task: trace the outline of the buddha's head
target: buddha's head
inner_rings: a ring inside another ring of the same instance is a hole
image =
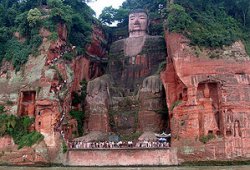
[[[141,9],[136,9],[138,10],[134,10],[129,13],[129,37],[136,37],[143,36],[147,34],[147,31],[149,23],[148,19],[148,15],[146,11]]]

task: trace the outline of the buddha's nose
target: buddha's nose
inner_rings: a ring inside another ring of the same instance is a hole
[[[134,24],[136,25],[140,25],[140,23],[138,19],[137,18]]]

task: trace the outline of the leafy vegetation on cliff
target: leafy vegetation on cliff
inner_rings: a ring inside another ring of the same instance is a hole
[[[14,115],[10,115],[4,114],[1,112],[0,117],[0,137],[6,135],[10,135],[13,139],[15,143],[16,144],[17,144],[19,149],[25,146],[31,146],[36,143],[40,141],[44,138],[43,135],[38,132],[34,131],[30,132],[29,131],[30,126],[34,123],[34,119],[27,117],[29,116],[22,117],[18,117]]]
[[[5,113],[5,107],[2,105],[0,105],[0,114]]]
[[[82,136],[83,134],[83,125],[84,115],[84,111],[72,110],[68,113],[72,116],[72,118],[76,119],[77,123],[77,130],[78,136]]]
[[[244,40],[246,47],[249,53],[249,37],[250,33],[249,29],[250,23],[250,1],[246,0],[175,0],[174,3],[168,5],[166,16],[167,18],[167,28],[172,32],[178,32],[183,33],[191,39],[193,45],[196,45],[208,47],[220,47],[224,45],[229,45],[239,39]]]
[[[166,0],[158,0],[154,1],[148,0],[126,0],[119,9],[114,9],[110,7],[105,8],[100,16],[100,20],[104,23],[109,24],[115,21],[119,22],[117,30],[127,29],[128,17],[128,12],[133,9],[141,8],[147,10],[153,23],[149,29],[151,35],[162,33],[162,27],[163,19],[167,21],[165,25],[169,31],[174,32],[182,33],[191,39],[191,43],[194,45],[216,48],[225,45],[229,45],[236,41],[241,39],[245,44],[248,54],[250,54],[250,1],[248,0]],[[120,35],[113,29],[113,36]]]
[[[87,93],[87,82],[85,79],[81,81],[81,87],[80,94],[79,94],[76,92],[73,93],[72,106],[80,105],[82,109],[84,107],[84,103]],[[85,112],[82,110],[71,110],[69,114],[70,114],[72,118],[76,119],[77,123],[78,133],[79,136],[82,136],[83,134],[83,128],[84,124]]]
[[[42,27],[47,28],[51,33],[52,31],[51,39],[54,40],[58,38],[56,27],[58,23],[66,24],[69,37],[69,43],[77,47],[81,52],[89,41],[90,36],[92,31],[91,26],[94,21],[93,14],[95,12],[86,5],[85,1],[73,0],[27,0],[23,1],[17,0],[0,0],[0,62],[4,59],[12,62],[17,71],[19,70],[21,65],[27,61],[30,54],[37,55],[38,48],[42,42],[42,38],[39,33],[39,31]]]

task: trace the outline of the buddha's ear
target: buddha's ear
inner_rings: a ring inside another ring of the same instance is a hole
[[[148,18],[148,21],[147,26],[149,27],[150,24],[150,20]]]
[[[148,20],[147,27],[147,33],[149,33],[150,20]]]

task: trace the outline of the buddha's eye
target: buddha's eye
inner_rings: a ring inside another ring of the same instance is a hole
[[[136,19],[135,18],[135,16],[134,15],[130,15],[129,19],[132,20]]]
[[[148,18],[144,15],[139,15],[139,18],[141,19],[145,19]]]

